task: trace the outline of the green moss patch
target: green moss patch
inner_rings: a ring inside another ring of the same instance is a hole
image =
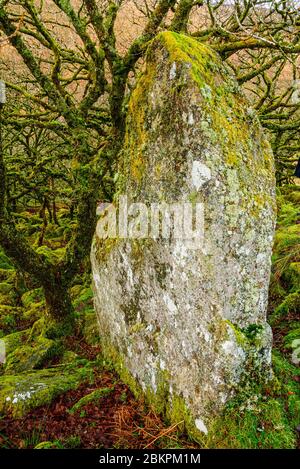
[[[13,269],[13,265],[9,259],[3,252],[0,248],[0,269]]]
[[[23,294],[21,299],[22,303],[25,308],[29,308],[34,304],[39,304],[44,301],[44,296],[42,288],[36,288],[38,289],[30,290]]]
[[[71,389],[76,389],[83,381],[91,381],[93,378],[93,371],[90,365],[81,368],[64,365],[60,367],[46,369],[33,372],[4,376],[0,377],[0,413],[8,413],[16,418],[21,417],[32,408],[44,405],[50,404],[55,397]]]
[[[80,313],[93,312],[93,293],[91,287],[87,287],[89,288],[82,288],[78,295],[74,298],[73,305],[76,311]]]
[[[16,349],[24,344],[28,339],[30,335],[30,329],[29,329],[13,333],[5,336],[2,340],[4,341],[5,345],[6,355],[8,355],[14,351]]]
[[[9,354],[5,366],[5,374],[16,374],[42,367],[46,361],[60,354],[62,350],[61,344],[49,339],[39,337],[35,343],[28,345],[23,345],[16,348],[13,352]]]
[[[290,314],[298,314],[300,311],[300,290],[296,291],[296,292],[289,294],[270,316],[269,321],[272,326],[273,326],[277,325],[280,321],[286,319],[286,317]]]
[[[0,305],[0,330],[1,330],[6,334],[7,334],[14,331],[16,327],[18,320],[21,319],[22,315],[22,309],[18,307],[11,306],[5,305]]]
[[[284,404],[275,399],[264,399],[260,396],[253,396],[251,400],[250,397],[242,406],[238,403],[233,402],[227,408],[220,418],[215,421],[211,429],[209,438],[206,441],[207,447],[212,448],[269,449],[285,449],[294,448],[296,444],[296,435],[290,425],[285,411]]]
[[[82,333],[85,340],[89,345],[95,345],[99,343],[100,339],[100,333],[99,326],[97,320],[96,314],[94,311],[90,312],[85,313],[83,321]]]
[[[114,391],[114,387],[109,387],[111,388],[104,388],[98,389],[80,399],[70,410],[70,413],[73,414],[79,411],[83,407],[88,404],[92,402],[98,404],[96,405],[101,405],[101,399],[105,397]]]

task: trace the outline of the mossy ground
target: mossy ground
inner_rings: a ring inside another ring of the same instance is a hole
[[[98,344],[98,329],[93,311],[90,275],[86,265],[83,269],[82,275],[75,279],[71,292],[76,318],[74,335],[63,340],[49,339],[44,336],[44,320],[45,303],[41,289],[25,277],[20,277],[4,254],[0,252],[0,281],[3,286],[0,295],[0,334],[6,346],[7,360],[0,370],[0,400],[2,404],[0,426],[0,448],[27,447],[47,448],[104,447],[131,448],[180,448],[195,447],[216,448],[294,448],[298,445],[296,428],[300,421],[299,379],[299,365],[292,364],[293,343],[299,336],[299,212],[297,204],[300,192],[297,186],[281,189],[278,193],[278,226],[274,249],[272,277],[270,292],[270,319],[274,332],[275,344],[273,360],[274,380],[267,385],[260,385],[254,382],[248,388],[244,388],[227,406],[223,414],[215,420],[209,433],[196,443],[191,432],[187,437],[182,421],[190,419],[179,398],[174,409],[174,415],[169,417],[179,425],[168,425],[168,418],[163,419],[144,401],[134,395],[114,371],[115,363],[103,361]],[[46,254],[59,256],[64,248],[63,234],[67,227],[50,226],[45,238]],[[28,238],[35,244],[38,234],[32,228],[30,213],[23,214],[20,220],[24,231],[28,226]],[[42,385],[35,398],[26,400],[27,393],[38,384]],[[13,404],[14,394],[18,393],[26,397]],[[133,381],[123,373],[121,377],[133,387]]]

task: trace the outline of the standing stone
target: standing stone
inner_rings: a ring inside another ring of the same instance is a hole
[[[275,187],[273,159],[270,147],[256,116],[249,106],[228,69],[211,49],[186,36],[168,32],[160,34],[153,42],[147,56],[146,67],[129,101],[126,137],[118,178],[118,195],[115,201],[116,206],[121,194],[127,194],[128,203],[160,204],[189,203],[194,207],[204,206],[204,238],[197,248],[189,238],[176,237],[174,225],[169,238],[157,238],[127,239],[123,231],[113,239],[103,240],[101,233],[109,211],[102,214],[92,248],[92,261],[96,307],[104,355],[112,359],[121,375],[136,392],[142,391],[158,410],[165,411],[171,421],[178,422],[183,418],[190,433],[207,432],[211,420],[246,380],[270,373],[272,335],[266,320],[266,314],[272,243],[275,220]],[[141,213],[136,228],[148,227]],[[136,217],[132,211],[130,221]]]

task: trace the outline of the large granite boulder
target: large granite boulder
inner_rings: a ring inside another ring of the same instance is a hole
[[[102,210],[92,249],[92,262],[96,310],[101,331],[101,338],[104,354],[111,359],[121,374],[136,392],[142,391],[158,409],[165,411],[172,421],[184,420],[190,432],[207,432],[211,420],[246,380],[270,375],[270,359],[272,336],[266,317],[272,243],[275,220],[275,188],[273,158],[269,144],[255,114],[250,107],[229,71],[211,49],[186,36],[168,32],[159,35],[153,42],[148,52],[145,68],[129,101],[125,147],[121,158],[115,207],[121,201],[116,220],[113,206]],[[199,216],[198,237],[178,231],[168,204],[177,204],[177,216],[184,204],[191,206]],[[169,221],[170,232],[158,234],[153,227],[147,237],[147,218],[141,206],[131,203],[142,203],[154,207],[166,207],[155,221]],[[126,202],[129,208],[129,226],[126,234],[125,214]],[[110,228],[110,236],[104,239]]]

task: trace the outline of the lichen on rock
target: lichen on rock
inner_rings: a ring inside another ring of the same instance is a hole
[[[173,421],[184,420],[189,433],[209,432],[209,423],[254,369],[258,376],[270,376],[272,334],[266,320],[266,312],[271,259],[271,248],[275,223],[275,183],[272,151],[257,118],[226,67],[211,49],[186,36],[167,32],[158,35],[149,48],[145,69],[129,101],[126,137],[119,170],[116,204],[122,194],[126,194],[130,202],[141,202],[147,205],[165,203],[181,203],[204,204],[204,242],[199,249],[192,249],[188,239],[179,239],[172,235],[167,239],[161,238],[130,239],[121,236],[105,240],[95,236],[91,254],[94,280],[95,304],[101,331],[101,338],[104,355],[112,359],[121,375],[136,392],[142,392]]]
[[[21,417],[27,413],[30,409],[51,403],[55,397],[71,389],[76,389],[83,381],[92,381],[93,377],[93,371],[92,366],[78,367],[64,365],[60,367],[51,368],[13,375],[3,376],[0,379],[0,414],[8,413],[17,418]]]

